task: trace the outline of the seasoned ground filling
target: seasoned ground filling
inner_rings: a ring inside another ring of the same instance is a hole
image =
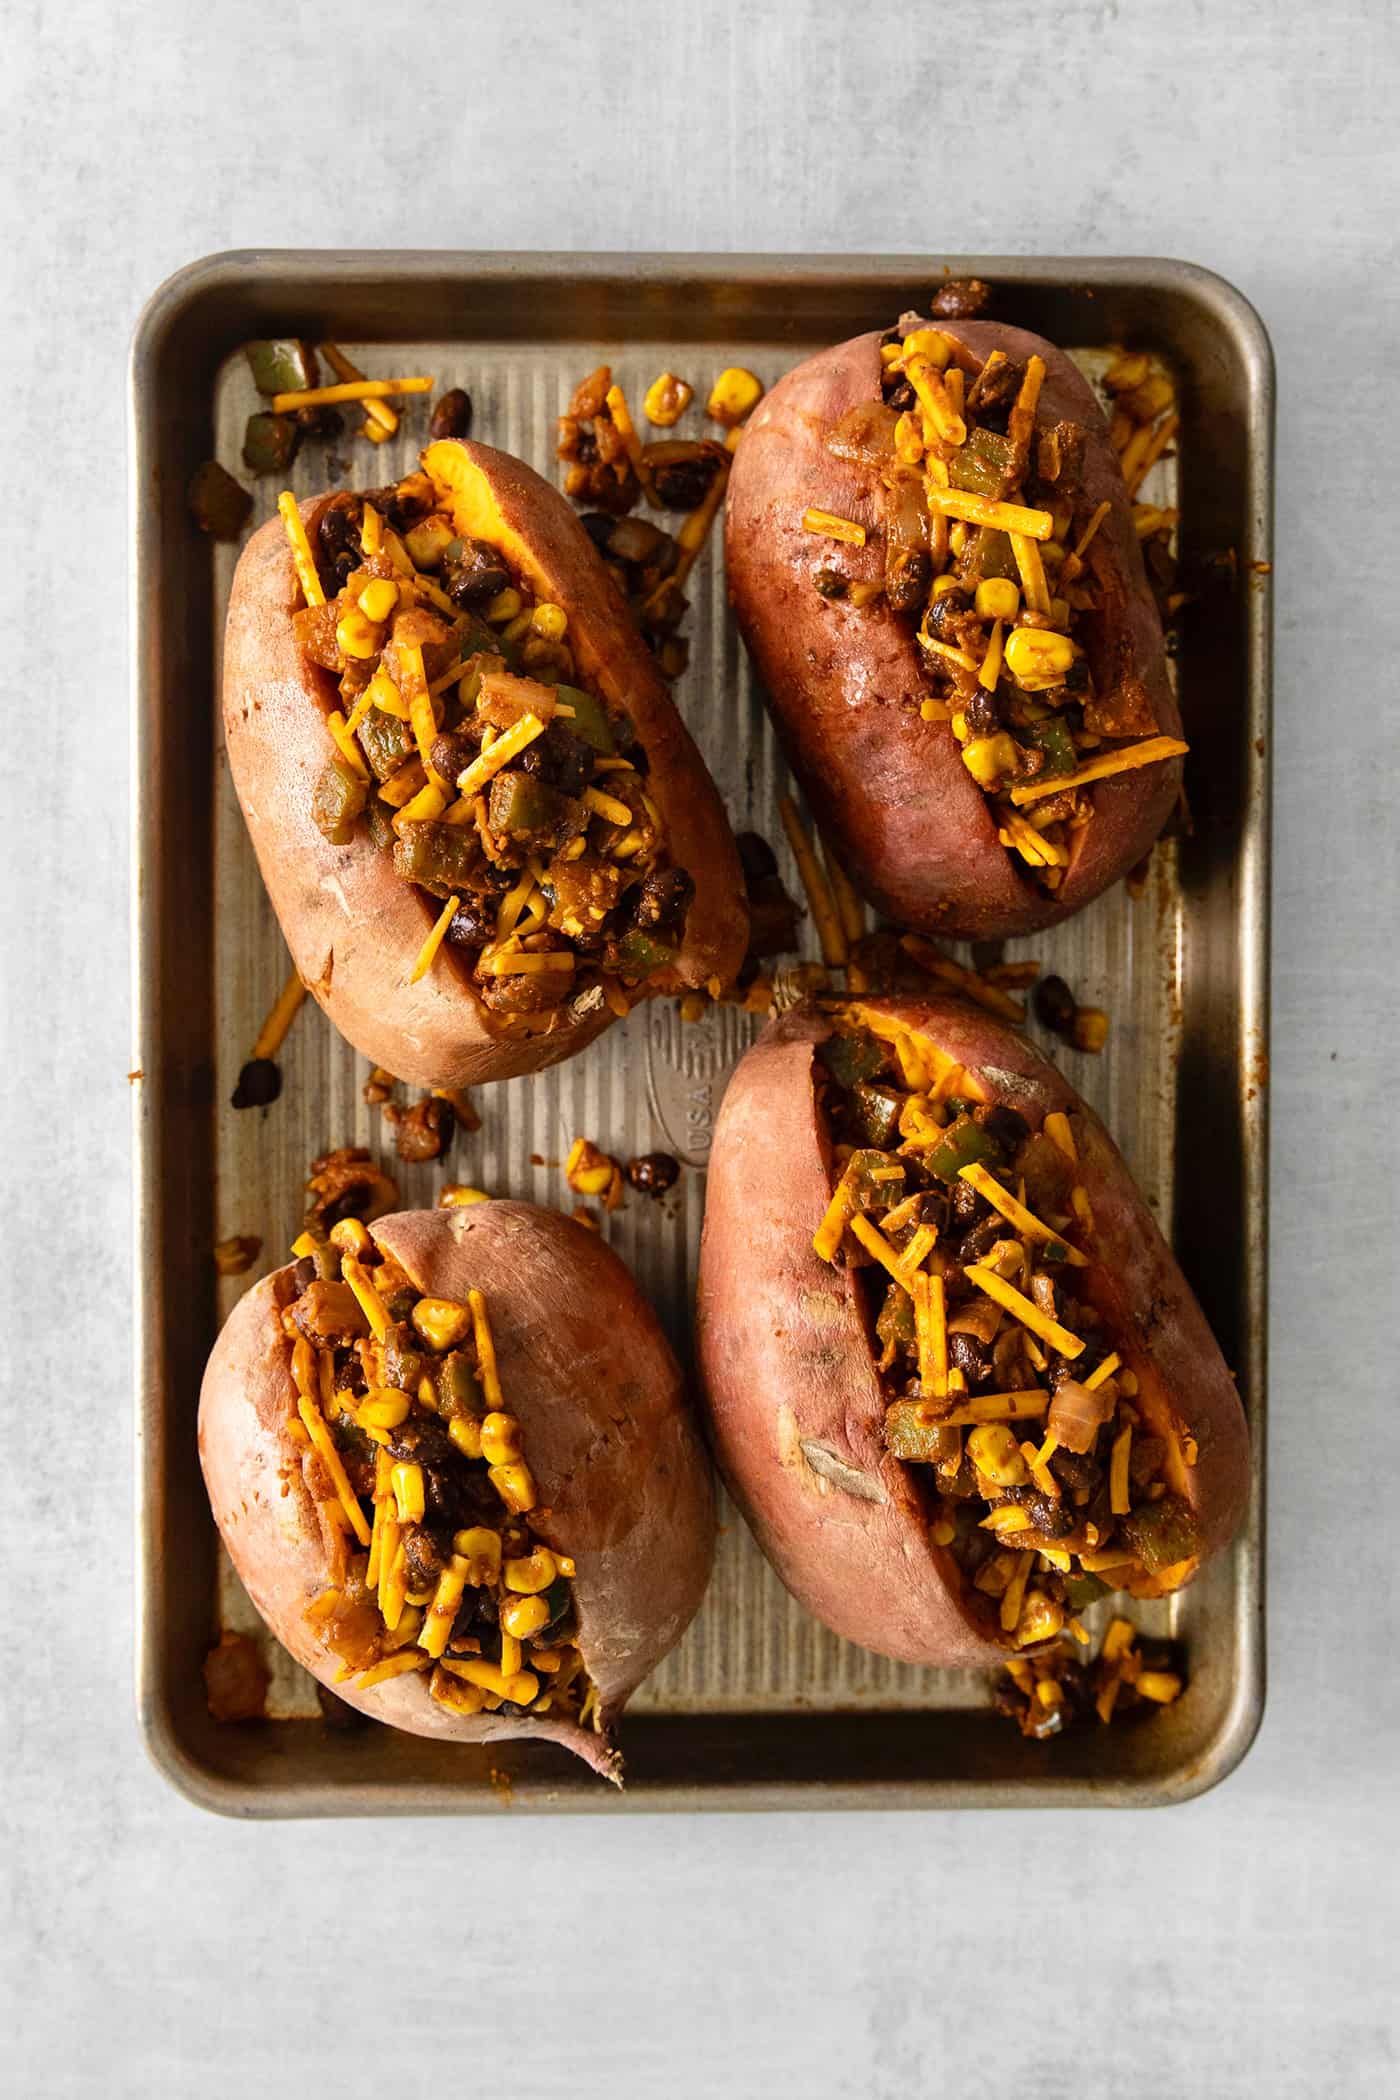
[[[345,846],[365,829],[430,905],[436,920],[413,974],[423,975],[444,943],[469,967],[483,1003],[528,1029],[609,1006],[622,1013],[646,978],[675,960],[694,890],[689,873],[669,862],[664,826],[647,782],[648,760],[627,716],[578,684],[564,608],[536,601],[496,548],[457,536],[426,474],[416,472],[391,489],[330,499],[309,547],[290,497],[281,506],[309,602],[294,616],[297,639],[308,660],[337,677],[341,706],[328,716],[329,758],[314,793],[313,815],[327,841]]]
[[[865,606],[883,600],[913,626],[930,691],[921,708],[926,719],[950,722],[968,769],[991,800],[1001,842],[1052,892],[1064,881],[1078,834],[1093,814],[1084,789],[1101,778],[1184,752],[1185,745],[1162,735],[1141,683],[1120,678],[1108,693],[1096,691],[1086,644],[1105,595],[1092,548],[1110,505],[1090,506],[1081,489],[1085,430],[1038,415],[1045,363],[1034,354],[1022,365],[995,349],[984,363],[935,326],[890,331],[881,345],[882,398],[849,409],[827,438],[834,455],[879,468],[884,491],[884,582],[848,584],[835,568],[817,572],[818,590]],[[805,513],[807,530],[863,545],[864,527],[819,511]]]
[[[282,1314],[298,1398],[288,1433],[319,1456],[320,1500],[343,1544],[334,1580],[307,1610],[318,1637],[342,1662],[341,1678],[362,1690],[404,1673],[424,1673],[432,1698],[453,1711],[586,1717],[593,1695],[576,1641],[572,1560],[548,1548],[531,1530],[538,1497],[515,1417],[501,1392],[486,1302],[473,1290],[466,1305],[422,1295],[360,1220],[345,1217],[326,1231],[313,1225],[296,1243],[295,1296]]]
[[[1054,1113],[1035,1131],[1015,1109],[985,1102],[968,1074],[926,1039],[859,1008],[843,1009],[815,1064],[819,1099],[833,1142],[837,1181],[814,1245],[825,1259],[860,1270],[886,1404],[884,1435],[891,1454],[917,1468],[928,1495],[932,1538],[955,1555],[972,1608],[1016,1648],[1077,1629],[1076,1611],[1114,1587],[1155,1594],[1177,1587],[1192,1571],[1199,1541],[1191,1509],[1168,1485],[1169,1447],[1142,1416],[1138,1382],[1090,1303],[1091,1268],[1075,1243],[1090,1215],[1068,1117]],[[1196,1455],[1188,1439],[1179,1459],[1189,1465]]]

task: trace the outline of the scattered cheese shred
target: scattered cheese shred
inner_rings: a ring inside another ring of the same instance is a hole
[[[1018,1554],[1016,1569],[1002,1599],[1000,1610],[1000,1623],[1004,1632],[1014,1633],[1019,1622],[1025,1592],[1035,1558],[1031,1551]]]
[[[432,1657],[411,1647],[399,1650],[363,1672],[354,1679],[357,1690],[363,1691],[396,1677],[416,1671],[427,1670],[431,1665]]]
[[[432,376],[417,375],[398,379],[382,380],[361,379],[317,388],[285,391],[272,396],[271,412],[275,414],[291,413],[303,408],[378,400],[430,392],[434,384]]]
[[[1020,533],[1012,533],[1011,546],[1021,578],[1027,610],[1039,615],[1049,615],[1051,602],[1039,548],[1034,539]]]
[[[255,1040],[251,1055],[254,1061],[275,1058],[306,995],[306,988],[294,969],[284,983]]]
[[[586,787],[581,798],[588,809],[615,825],[631,826],[634,814],[628,804],[596,788]]]
[[[452,895],[448,899],[420,951],[407,981],[414,983],[423,978],[431,967],[442,944],[452,920],[460,906],[460,896]]]
[[[349,1284],[369,1323],[375,1339],[382,1342],[389,1325],[388,1312],[373,1281],[357,1259],[347,1254],[342,1259],[342,1273],[345,1281]]]
[[[1109,1474],[1110,1486],[1110,1506],[1113,1515],[1127,1515],[1130,1510],[1129,1479],[1129,1466],[1132,1438],[1132,1426],[1129,1422],[1114,1440],[1111,1449]]]
[[[326,726],[341,755],[363,781],[368,782],[370,777],[368,766],[355,738],[350,732],[344,716],[340,710],[333,710],[327,717]]]
[[[383,401],[371,399],[366,402],[366,421],[362,432],[374,442],[381,443],[397,433],[399,426],[397,414]],[[322,343],[321,348],[329,364],[343,382],[362,381],[366,375],[346,357],[336,344]]]
[[[1047,1413],[1050,1400],[1049,1393],[1039,1388],[977,1395],[963,1407],[940,1419],[943,1425],[960,1427],[989,1422],[1038,1419]]]
[[[1156,736],[1112,751],[1090,760],[1072,773],[1010,789],[1010,799],[1020,808],[1046,797],[1073,790],[1081,786],[1150,764],[1185,755],[1190,748],[1184,741],[1166,736]]]
[[[866,546],[866,528],[857,521],[851,520],[817,507],[808,507],[803,513],[801,522],[803,530],[809,533],[826,537],[860,548]]]
[[[382,521],[379,513],[373,504],[366,502],[363,507],[360,539],[362,552],[366,559],[372,558],[380,550],[382,531]]]
[[[498,737],[459,777],[457,785],[462,797],[468,798],[508,764],[510,760],[544,731],[545,723],[532,712],[527,712]]]
[[[1093,1390],[1101,1386],[1118,1368],[1121,1362],[1121,1356],[1115,1351],[1104,1358],[1102,1362],[1083,1381],[1086,1389]]]
[[[945,517],[981,526],[987,526],[1034,540],[1048,540],[1053,536],[1054,520],[1049,512],[1013,504],[950,487],[929,489],[929,506]]]
[[[991,635],[978,675],[979,684],[988,692],[995,692],[1001,673],[1003,657],[1004,622],[998,618],[994,623]]]
[[[976,1263],[965,1266],[964,1273],[976,1286],[1057,1351],[1072,1360],[1082,1354],[1084,1341],[1042,1312],[1039,1307],[1008,1283],[991,1268]]]
[[[473,1288],[468,1292],[468,1301],[471,1312],[481,1385],[489,1412],[504,1412],[504,1401],[500,1383],[493,1335],[484,1296],[480,1290]]]
[[[946,1398],[948,1390],[948,1359],[945,1286],[942,1277],[920,1273],[915,1279],[914,1306],[920,1382],[923,1389],[938,1398]]]
[[[312,1443],[332,1482],[338,1499],[361,1545],[368,1548],[370,1544],[370,1529],[348,1479],[343,1462],[316,1403],[304,1393],[298,1397],[298,1411]]]
[[[911,1279],[901,1267],[899,1253],[881,1230],[862,1214],[857,1213],[850,1221],[852,1233],[866,1250],[883,1265],[894,1280],[906,1291],[910,1291]]]
[[[1087,1266],[1087,1258],[1063,1239],[1062,1235],[1044,1224],[1020,1202],[980,1163],[973,1163],[959,1169],[960,1178],[968,1182],[991,1206],[1016,1227],[1018,1232],[1045,1245],[1056,1244],[1064,1248],[1067,1261],[1074,1266]]]
[[[1068,1160],[1076,1164],[1079,1156],[1067,1115],[1059,1110],[1046,1113],[1043,1124],[1044,1132]]]
[[[844,967],[849,959],[846,937],[825,875],[790,797],[780,798],[779,808],[782,824],[797,865],[818,934],[824,963],[833,967]]]
[[[814,1251],[825,1261],[831,1262],[838,1248],[853,1207],[853,1193],[848,1176],[843,1175],[836,1188],[813,1240]]]
[[[278,498],[278,508],[290,546],[299,582],[308,606],[323,606],[326,601],[295,495],[290,491],[283,491]]]

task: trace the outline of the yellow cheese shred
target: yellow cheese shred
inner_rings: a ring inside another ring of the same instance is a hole
[[[431,967],[455,914],[460,907],[460,897],[454,894],[449,898],[420,950],[408,980],[411,984],[418,982]]]
[[[463,798],[469,798],[544,731],[545,723],[532,712],[527,712],[495,739],[488,751],[484,751],[459,777],[458,788]]]
[[[985,526],[1040,541],[1053,537],[1054,520],[1049,512],[1013,504],[949,487],[929,490],[929,507],[949,518],[981,526]]]
[[[1046,1245],[1057,1243],[1065,1248],[1067,1261],[1073,1266],[1087,1266],[1087,1257],[1064,1240],[1063,1236],[1044,1224],[1008,1191],[978,1162],[959,1168],[959,1176],[966,1181],[1023,1235]]]
[[[488,1411],[501,1412],[505,1409],[499,1377],[494,1341],[484,1296],[479,1289],[472,1288],[467,1295],[472,1317],[474,1338],[477,1352],[479,1376]]]
[[[1040,1308],[991,1269],[979,1264],[971,1264],[964,1267],[964,1273],[977,1287],[1058,1352],[1072,1360],[1082,1354],[1084,1341],[1042,1312]]]
[[[283,491],[278,498],[278,508],[290,546],[297,575],[308,606],[323,606],[326,601],[295,495],[290,491]]]
[[[1041,799],[1151,764],[1185,755],[1190,748],[1184,741],[1166,736],[1157,736],[1123,747],[1090,760],[1072,773],[1010,789],[1010,800],[1019,807],[1025,807]]]
[[[339,1501],[361,1545],[368,1548],[371,1540],[370,1529],[351,1486],[342,1460],[316,1403],[303,1393],[298,1398],[298,1411],[312,1443],[331,1479]]]

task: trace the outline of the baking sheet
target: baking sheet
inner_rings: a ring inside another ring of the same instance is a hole
[[[184,1305],[205,1303],[199,1346],[147,1398],[163,1452],[188,1482],[198,1365],[219,1320],[259,1273],[278,1264],[300,1218],[307,1162],[335,1144],[367,1144],[399,1178],[404,1204],[433,1203],[444,1179],[572,1208],[561,1164],[579,1134],[623,1159],[661,1146],[684,1161],[680,1183],[660,1202],[632,1193],[606,1226],[685,1354],[709,1137],[727,1074],[760,1024],[729,1007],[687,1024],[674,1001],[651,1002],[566,1066],[476,1092],[483,1127],[429,1168],[395,1160],[390,1127],[360,1097],[368,1068],[308,1001],[282,1051],[283,1095],[269,1111],[232,1111],[228,1097],[288,964],[228,777],[214,707],[224,606],[238,549],[182,546],[182,559],[207,568],[199,604],[183,603],[189,652],[179,703],[203,721],[177,769],[187,821],[160,834],[161,866],[186,896],[208,885],[200,932],[209,970],[193,1039],[208,1095],[196,1126],[208,1237],[172,1245],[168,1230],[147,1247],[168,1313],[172,1263],[191,1272]],[[733,1511],[725,1507],[715,1577],[695,1625],[632,1701],[624,1733],[633,1802],[740,1805],[746,1801],[1159,1799],[1196,1789],[1243,1752],[1260,1703],[1258,1528],[1190,1591],[1133,1612],[1145,1629],[1186,1642],[1193,1682],[1178,1706],[1138,1726],[1029,1745],[987,1712],[988,1676],[899,1665],[837,1640],[788,1599]],[[1250,1250],[1263,1167],[1262,1099],[1251,1064],[1263,1048],[1262,773],[1246,733],[1266,701],[1257,647],[1242,646],[1223,701],[1198,675],[1222,655],[1210,636],[1185,648],[1180,667],[1197,835],[1159,848],[1140,901],[1120,887],[1067,925],[1006,948],[1009,960],[1031,954],[1113,1018],[1109,1047],[1100,1058],[1052,1047],[1072,1081],[1105,1118],[1216,1321],[1260,1431],[1263,1249]],[[663,364],[691,379],[698,399],[674,435],[704,434],[704,393],[725,364],[749,365],[769,384],[808,348],[889,319],[939,279],[940,263],[861,265],[787,309],[783,341],[758,296],[710,262],[709,302],[687,294],[686,265],[633,261],[561,308],[559,276],[546,260],[462,260],[471,324],[448,335],[384,334],[385,274],[335,321],[335,341],[370,372],[423,371],[472,393],[475,434],[555,476],[554,422],[581,376],[606,360],[635,404]],[[160,1759],[199,1797],[243,1811],[497,1806],[504,1800],[602,1806],[596,1781],[543,1746],[508,1746],[485,1757],[371,1730],[372,1745],[327,1735],[310,1681],[265,1637],[274,1679],[266,1725],[220,1732],[198,1717],[199,1625],[262,1631],[203,1513],[203,1598],[172,1600],[168,1570],[147,1589],[148,1651],[180,1647],[195,1692],[147,1708]],[[791,893],[802,893],[775,811],[789,783],[724,601],[718,531],[688,584],[691,665],[674,690],[736,824],[771,840]],[[1142,498],[1180,506],[1189,550],[1196,490],[1210,488],[1200,351],[1187,330],[1110,319],[1091,295],[1060,337],[1094,378],[1118,336],[1166,355],[1182,392],[1182,454],[1155,469]],[[206,454],[236,463],[246,416],[260,404],[238,345],[269,321],[235,296],[205,382]],[[355,438],[305,447],[288,480],[300,495],[326,487],[328,462],[346,487],[390,480],[415,465],[428,407],[404,404],[401,437],[377,449]],[[168,659],[144,665],[138,756],[145,760],[172,688],[168,652],[180,579],[169,552],[179,513],[138,541]],[[317,334],[318,275],[346,271],[344,258],[273,259],[244,271],[245,289],[278,280],[285,326]],[[236,1232],[260,1236],[264,1255],[251,1273],[208,1288],[209,1243]],[[1198,1168],[1222,1109],[1236,1139],[1203,1211]],[[1195,790],[1215,746],[1229,747],[1244,802]],[[138,345],[138,473],[161,420]],[[1004,264],[971,265],[1002,287],[999,316],[1040,326]],[[177,937],[169,909],[142,920],[147,1027],[156,947]],[[166,1091],[180,1076],[147,1032],[141,1051],[144,1125],[158,1065]],[[170,1533],[147,1468],[148,1550]],[[254,525],[274,510],[278,481],[257,482]],[[488,296],[486,263],[511,272],[508,298]],[[1262,560],[1258,506],[1238,558]],[[590,333],[588,306],[631,325]],[[907,297],[887,281],[899,266],[913,279]],[[770,1739],[790,1744],[763,1778]],[[702,1727],[734,1763],[704,1753]],[[798,266],[774,262],[765,289]],[[1250,610],[1247,578],[1230,603]],[[1192,1231],[1210,1218],[1213,1247]]]

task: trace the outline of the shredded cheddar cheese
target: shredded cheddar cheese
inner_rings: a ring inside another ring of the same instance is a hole
[[[430,969],[444,940],[452,920],[460,906],[460,897],[455,894],[449,897],[419,953],[409,977],[409,983],[417,983]]]
[[[1018,1232],[1042,1244],[1063,1247],[1066,1261],[1075,1266],[1087,1266],[1087,1258],[1078,1250],[1065,1241],[1062,1235],[1044,1224],[1020,1202],[980,1163],[973,1163],[959,1168],[960,1178],[968,1182],[991,1206],[1016,1227]]]
[[[964,1273],[978,1288],[1058,1352],[1072,1360],[1081,1355],[1085,1345],[1083,1340],[1042,1312],[1038,1306],[1007,1282],[990,1267],[980,1263],[965,1265]]]
[[[1118,749],[1090,760],[1070,774],[1011,788],[1010,799],[1021,808],[1049,796],[1070,791],[1093,782],[1154,763],[1185,755],[1190,747],[1182,740],[1158,735]]]
[[[326,601],[295,495],[290,491],[283,491],[278,498],[278,508],[290,546],[297,575],[308,606],[323,606]]]
[[[1054,520],[1049,512],[1009,503],[950,487],[932,489],[929,493],[930,508],[947,518],[982,526],[987,526],[1034,540],[1048,540],[1053,536]]]

